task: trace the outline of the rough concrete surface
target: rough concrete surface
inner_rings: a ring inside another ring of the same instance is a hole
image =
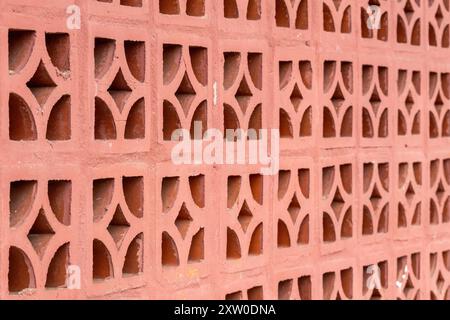
[[[0,265],[0,299],[252,299],[450,299],[450,1],[446,0],[43,0],[0,0]],[[170,155],[175,145],[170,136],[178,128],[190,130],[197,120],[206,129],[280,129],[280,167],[276,175],[262,175],[259,165],[174,164]],[[367,5],[379,6],[379,29],[369,28]]]

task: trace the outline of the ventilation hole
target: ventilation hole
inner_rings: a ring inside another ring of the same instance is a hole
[[[95,77],[100,80],[107,72],[112,64],[115,54],[116,47],[116,43],[113,39],[97,38],[95,40],[94,54],[95,60]]]
[[[111,178],[107,179],[99,179],[93,181],[93,204],[94,218],[94,222],[97,222],[102,219],[108,210],[111,203],[114,191],[114,179]]]
[[[411,264],[413,273],[416,278],[419,279],[421,278],[420,271],[420,253],[415,253],[411,255]]]
[[[160,13],[165,14],[172,15],[176,15],[180,14],[180,6],[178,0],[159,0],[159,7]]]
[[[71,222],[71,207],[72,189],[72,185],[71,181],[58,181],[48,181],[48,192],[49,202],[52,210],[55,216],[60,223],[68,226]]]
[[[95,239],[93,242],[93,279],[97,281],[101,280],[105,280],[113,277],[113,269],[111,257],[109,252],[105,245],[99,240]]]
[[[47,219],[46,214],[43,209],[40,209],[37,217],[33,225],[29,231],[27,236],[36,252],[42,260],[48,245],[55,233]]]
[[[174,223],[177,228],[178,229],[183,240],[185,239],[189,229],[193,221],[193,219],[190,214],[188,209],[187,208],[185,203],[183,203],[176,219]]]
[[[53,65],[59,69],[59,71],[66,72],[70,70],[70,39],[68,33],[46,33],[45,38],[46,45],[47,51],[49,55]]]
[[[438,209],[434,201],[431,198],[430,203],[430,224],[437,225],[435,224],[439,224],[439,216]]]
[[[162,197],[163,212],[166,213],[173,207],[175,202],[178,195],[179,185],[180,181],[179,177],[166,177],[162,179],[161,199]]]
[[[117,137],[116,128],[114,118],[110,110],[105,102],[99,98],[95,98],[95,140],[115,140]]]
[[[258,139],[261,139],[262,119],[262,107],[260,103],[259,105],[257,105],[253,111],[249,121],[249,127],[248,125],[249,133],[249,139],[252,139],[251,132],[253,131],[254,134],[253,137],[258,137]]]
[[[187,15],[192,16],[198,17],[206,15],[205,14],[205,0],[188,0],[186,4],[186,11]]]
[[[255,201],[261,205],[263,204],[263,176],[258,174],[254,174],[249,176],[249,180],[252,193],[252,195]]]
[[[275,15],[276,25],[279,27],[284,27],[289,28],[290,26],[290,20],[289,13],[284,0],[276,0],[276,11]]]
[[[107,228],[108,231],[115,243],[118,249],[120,249],[125,238],[130,228],[130,225],[127,220],[119,204],[118,205],[110,222]]]
[[[380,233],[386,233],[388,232],[389,220],[389,204],[386,204],[383,208],[380,214],[380,216],[378,220],[378,225],[377,232]]]
[[[347,298],[351,299],[353,296],[353,270],[354,269],[350,268],[341,271],[341,282],[343,291]]]
[[[345,164],[340,166],[340,173],[342,184],[345,190],[348,194],[351,194],[352,192],[352,165],[350,164]]]
[[[225,138],[229,141],[235,141],[239,138],[235,135],[237,129],[240,129],[240,124],[237,116],[233,108],[225,103],[224,108],[224,124]]]
[[[189,184],[191,192],[192,197],[196,205],[201,208],[204,208],[205,204],[205,176],[203,175],[199,175],[197,176],[193,176],[189,177]]]
[[[163,106],[163,137],[165,141],[168,141],[172,140],[172,136],[176,131],[177,129],[181,129],[181,124],[177,112],[175,108],[170,102],[166,101],[164,101]]]
[[[121,113],[127,101],[132,92],[132,90],[129,86],[127,82],[121,69],[119,69],[113,81],[107,91],[111,96],[115,102],[116,105]]]
[[[373,30],[368,28],[367,23],[368,20],[369,22],[369,16],[365,8],[361,8],[360,16],[361,18],[361,36],[364,38],[373,38]]]
[[[445,159],[443,162],[444,177],[449,185],[450,185],[450,159]]]
[[[279,171],[278,180],[278,199],[280,200],[285,197],[289,187],[291,175],[291,172],[288,170],[281,170]]]
[[[343,14],[341,25],[341,33],[351,33],[352,31],[351,6],[348,6],[345,10]]]
[[[362,120],[363,128],[363,137],[366,138],[373,138],[374,134],[373,126],[372,124],[372,120],[368,110],[365,108],[363,108]]]
[[[139,218],[143,218],[144,206],[144,182],[143,177],[123,177],[122,183],[125,200],[130,211],[133,215]]]
[[[442,42],[441,46],[444,48],[449,48],[450,44],[450,27],[448,26],[446,26],[443,32],[442,37]]]
[[[288,280],[280,281],[278,285],[278,300],[290,300],[291,295],[292,291],[293,281],[289,279]]]
[[[280,219],[278,222],[277,238],[278,248],[287,248],[291,246],[290,237],[288,229],[285,223]]]
[[[415,46],[420,46],[421,40],[421,29],[420,24],[421,22],[419,18],[414,25],[411,36],[411,44]]]
[[[241,249],[239,239],[237,235],[232,229],[228,228],[227,229],[227,259],[240,259],[241,257]]]
[[[258,287],[254,287],[248,290],[247,291],[248,300],[262,300],[264,299],[263,292],[263,287],[261,286],[256,286]]]
[[[329,108],[325,107],[324,106],[323,113],[324,111],[323,118],[323,137],[325,138],[329,138],[336,137],[336,128],[334,118]]]
[[[332,188],[334,184],[335,174],[335,168],[333,167],[325,167],[327,168],[323,168],[322,175],[322,194],[324,197],[328,197]]]
[[[323,232],[323,241],[326,242],[335,242],[336,240],[336,236],[335,229],[333,221],[329,215],[325,212],[323,214],[322,224]]]
[[[287,84],[291,81],[292,75],[292,69],[293,65],[291,61],[280,61],[279,64],[279,85],[280,89],[281,89],[285,88]]]
[[[175,242],[170,235],[166,232],[165,231],[162,235],[162,265],[165,266],[178,266],[179,264],[179,259],[178,250]]]
[[[303,300],[311,300],[312,298],[312,286],[311,277],[309,276],[303,276],[298,279],[298,283],[299,295],[302,301]]]
[[[237,52],[225,52],[224,55],[224,89],[228,89],[234,84],[236,79],[239,72],[241,61],[241,54]]]
[[[66,243],[57,250],[52,259],[48,268],[45,287],[48,288],[61,288],[66,286],[67,273],[67,269],[69,265],[70,258],[69,251],[69,247],[70,249],[69,243]]]
[[[47,219],[46,214],[43,209],[40,210],[37,217],[34,223],[29,231],[27,236],[33,247],[40,258],[42,259],[44,256],[49,243],[55,234],[55,233]]]
[[[437,138],[439,135],[439,130],[438,125],[435,118],[434,114],[430,111],[429,114],[429,133],[431,138]]]
[[[164,84],[167,85],[173,81],[180,67],[182,60],[182,46],[178,45],[165,44],[163,48],[163,70]],[[164,2],[168,2],[170,1],[164,0],[159,0]]]
[[[205,86],[208,84],[208,58],[207,49],[202,47],[189,47],[189,54],[191,59],[192,67],[195,76],[199,83]]]
[[[194,113],[192,117],[192,119],[190,131],[190,135],[192,139],[197,140],[201,140],[204,138],[208,128],[207,103],[206,101],[203,101],[197,108]],[[200,124],[200,130],[198,130]]]
[[[280,109],[279,114],[279,121],[280,137],[283,138],[293,138],[293,130],[291,122],[289,115],[284,109]]]
[[[448,197],[445,202],[443,209],[442,217],[443,223],[447,223],[450,222],[450,197]]]
[[[37,131],[36,126],[33,115],[27,104],[24,99],[17,95],[12,93],[9,97],[9,136],[10,140],[17,141],[26,141],[37,140]]]
[[[129,140],[138,139],[145,139],[145,102],[143,98],[141,98],[132,106],[129,112],[128,117],[126,122],[125,133],[125,139]]]
[[[143,234],[139,234],[139,235],[135,237],[128,247],[122,271],[123,275],[135,275],[143,272]]]
[[[303,30],[307,30],[308,28],[309,21],[308,14],[308,0],[302,0],[299,5],[297,10],[296,19],[295,25],[297,29]]]
[[[120,5],[134,7],[141,7],[143,6],[142,1],[143,0],[120,0]]]
[[[328,92],[332,86],[336,75],[336,62],[334,61],[325,61],[324,64],[324,81],[323,79],[324,87],[324,92]]]
[[[341,67],[342,79],[345,87],[349,93],[353,93],[353,66],[352,62],[348,62],[345,61],[341,62]]]
[[[353,234],[353,227],[352,210],[350,207],[346,212],[342,221],[341,230],[341,238],[351,238]]]
[[[389,132],[388,133],[389,128],[388,123],[388,109],[385,109],[382,114],[380,118],[379,128],[378,129],[378,136],[381,138],[385,138],[388,136]]]
[[[432,25],[429,25],[429,34],[428,32],[429,44],[432,46],[437,46],[436,35],[434,28],[433,29]]]
[[[18,293],[25,289],[30,288],[36,288],[36,282],[33,268],[31,262],[24,252],[20,249],[16,247],[10,247],[9,252],[9,262],[8,283],[9,293]]]
[[[8,36],[9,54],[9,70],[13,71],[17,73],[19,72],[26,66],[33,51],[36,39],[36,34],[34,31],[26,30],[9,30]]]
[[[401,204],[399,204],[398,207],[398,224],[397,222],[398,228],[406,228],[408,223],[407,220],[405,209],[403,205]]]
[[[305,245],[309,244],[309,215],[307,215],[303,220],[300,226],[298,235],[297,240],[297,244],[301,245]]]
[[[333,16],[329,7],[324,3],[323,4],[323,27],[324,31],[329,32],[335,32],[335,28]]]
[[[175,94],[176,97],[180,103],[181,106],[184,112],[185,116],[188,116],[190,109],[191,106],[196,96],[196,92],[189,77],[187,73],[187,71],[185,71],[185,73],[179,86]]]
[[[226,295],[225,298],[225,300],[241,300],[243,299],[242,294],[242,292],[240,291],[232,293]]]
[[[145,82],[145,71],[146,61],[145,56],[146,58],[145,42],[139,41],[125,41],[124,43],[125,55],[128,67],[130,71],[134,78],[141,82]]]
[[[65,141],[71,139],[71,100],[70,96],[65,95],[56,103],[51,112],[48,121],[47,126],[46,139],[52,141]]]
[[[442,136],[445,137],[450,137],[450,111],[447,111],[444,116],[442,122]]]
[[[260,53],[248,53],[248,67],[251,78],[254,85],[257,89],[262,90],[263,79],[262,74],[262,54]]]
[[[418,203],[415,208],[413,216],[412,225],[419,226],[420,226],[421,222],[421,203]]]
[[[389,23],[388,16],[387,12],[386,12],[382,14],[380,21],[380,28],[378,31],[377,35],[377,39],[381,41],[385,41],[385,43],[388,39],[388,37],[389,31],[388,33],[389,27]]]
[[[372,217],[372,215],[369,209],[365,206],[364,205],[363,214],[363,222],[362,220],[363,226],[362,231],[363,235],[372,235],[374,232]]]
[[[10,195],[9,199],[10,213],[10,226],[15,227],[21,223],[29,214],[35,200],[37,189],[37,181],[15,181],[10,183]]]
[[[330,300],[333,293],[335,284],[335,278],[336,276],[334,272],[329,272],[324,274],[323,275],[322,279],[323,297],[326,300]]]
[[[247,14],[247,20],[260,20],[261,18],[261,0],[250,0],[248,1]]]
[[[234,206],[238,199],[241,187],[242,178],[239,176],[230,176],[229,178],[228,176],[227,191],[227,195],[228,193],[227,200],[227,208],[231,208]]]
[[[401,17],[399,15],[397,18],[397,29],[396,27],[397,33],[397,42],[400,43],[407,43],[407,39],[408,39],[407,35],[407,31],[405,23]]]
[[[189,251],[188,262],[192,263],[195,262],[197,263],[202,261],[204,258],[204,228],[202,228],[193,236],[190,249]]]
[[[31,244],[38,255],[41,259],[43,258],[47,249],[49,243],[55,234],[50,224],[47,219],[46,212],[42,209],[40,209],[38,215],[35,220],[33,225],[29,231],[27,236],[31,243]]]
[[[27,86],[35,97],[38,103],[42,106],[44,106],[49,97],[56,87],[56,85],[49,73],[47,69],[42,60],[41,60],[37,69],[34,74],[31,78],[26,84]]]
[[[371,184],[373,178],[374,170],[374,164],[370,163],[365,163],[363,169],[363,189],[364,193],[367,193]]]
[[[239,16],[238,6],[237,5],[236,0],[223,0],[224,2],[224,14],[225,18],[238,18]]]
[[[308,137],[312,136],[312,107],[310,106],[303,114],[303,116],[300,125],[300,137]]]

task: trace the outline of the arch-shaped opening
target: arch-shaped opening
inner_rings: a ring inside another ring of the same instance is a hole
[[[163,232],[162,237],[162,265],[166,267],[174,266],[178,266],[179,264],[179,256],[177,247],[175,242],[171,236],[166,232]]]
[[[53,257],[48,268],[45,287],[48,288],[60,288],[66,286],[67,278],[67,269],[70,263],[70,247],[69,243],[66,243],[60,247],[56,252]]]
[[[9,252],[9,261],[8,284],[8,288],[10,293],[18,293],[23,290],[29,288],[36,288],[36,282],[33,268],[31,262],[25,253],[20,249],[16,247],[10,247]]]
[[[117,138],[116,127],[113,115],[105,102],[99,98],[95,98],[95,119],[94,132],[96,140],[114,140]]]
[[[17,94],[11,93],[9,97],[9,136],[10,140],[19,141],[28,141],[37,140],[37,130],[33,114],[24,99]]]
[[[134,238],[130,244],[127,250],[123,267],[121,272],[125,275],[135,275],[141,273],[143,270],[143,234],[141,233]]]
[[[71,139],[71,96],[65,95],[59,99],[59,100],[52,109],[47,124],[46,139],[53,141],[63,141]]]
[[[100,280],[105,280],[114,276],[113,269],[112,261],[110,253],[104,244],[100,240],[96,239],[93,242],[93,279],[97,281]]]

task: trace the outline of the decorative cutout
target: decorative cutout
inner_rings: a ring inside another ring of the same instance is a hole
[[[353,237],[353,224],[352,203],[351,199],[352,195],[352,185],[353,183],[352,164],[345,164],[343,165],[323,168],[322,173],[322,193],[324,209],[322,216],[322,239],[325,243],[329,243],[347,239]]]

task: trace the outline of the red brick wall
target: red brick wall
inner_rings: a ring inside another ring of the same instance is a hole
[[[0,134],[0,218],[0,298],[32,298],[251,299],[420,298],[448,298],[450,282],[450,8],[447,0],[224,0],[0,0]],[[274,176],[262,176],[258,165],[175,165],[171,160],[173,129],[190,129],[193,121],[200,121],[208,128],[281,129],[280,172]],[[380,30],[367,29],[367,4],[380,6]],[[81,289],[67,288],[68,266],[79,266]],[[373,290],[366,286],[373,265],[379,266],[381,289]]]

